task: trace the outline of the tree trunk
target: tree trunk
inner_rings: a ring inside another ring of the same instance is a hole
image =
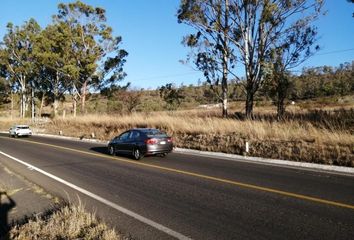
[[[284,119],[285,110],[285,106],[284,102],[285,98],[278,98],[277,105],[277,120],[279,121],[283,121]]]
[[[279,70],[279,72],[280,73],[276,74],[275,79],[277,83],[277,89],[276,87],[277,92],[276,97],[277,95],[277,119],[278,121],[282,121],[284,120],[285,110],[286,107],[284,103],[288,95],[290,85],[289,82],[288,78],[284,75],[284,70]]]
[[[13,113],[14,103],[14,99],[13,95],[14,95],[12,91],[11,92],[11,119],[13,119]]]
[[[246,118],[249,119],[253,119],[253,108],[254,94],[252,90],[248,89],[247,88],[246,104],[245,108]]]
[[[59,99],[56,93],[54,93],[54,101],[53,105],[54,113],[54,117],[57,117],[58,115],[58,111]]]
[[[58,90],[56,89],[54,89],[54,100],[53,107],[54,113],[54,117],[57,117],[58,115],[58,107],[59,103]]]
[[[77,99],[76,95],[74,96],[73,97],[73,116],[76,117],[77,113]]]
[[[21,96],[21,118],[25,118],[26,114],[26,110],[27,106],[26,106],[27,104],[26,103],[27,99],[26,101],[26,95],[25,90],[22,89]]]
[[[26,78],[22,76],[20,76],[20,88],[21,86],[20,93],[20,118],[25,118],[26,108],[26,87],[25,82],[26,84]]]
[[[223,59],[222,66],[223,70],[222,83],[222,98],[223,116],[225,119],[228,115],[228,81],[227,83],[228,77],[228,63],[229,59],[228,38],[228,27],[229,8],[229,4],[228,0],[225,0],[225,17],[224,22],[225,20],[225,25],[223,31]]]
[[[41,98],[41,102],[39,112],[39,116],[42,117],[42,112],[44,105],[45,93],[43,93]]]
[[[222,113],[224,118],[226,118],[228,115],[228,105],[227,92],[224,93],[224,89],[223,91],[223,99],[222,106],[223,110]]]
[[[56,85],[55,83],[53,91],[54,99],[53,107],[54,109],[54,117],[57,117],[58,116],[58,112],[59,98],[59,91],[58,87],[59,79],[59,73],[57,70],[56,75]]]
[[[32,121],[34,121],[35,115],[35,107],[34,94],[34,90],[32,87],[31,92],[31,117]]]
[[[85,114],[85,103],[86,99],[87,83],[87,79],[83,84],[83,86],[81,90],[82,91],[81,94],[81,110],[82,114]]]
[[[223,70],[222,88],[222,113],[224,118],[226,118],[228,115],[228,91],[227,80],[228,76],[227,67],[227,56],[224,57]]]

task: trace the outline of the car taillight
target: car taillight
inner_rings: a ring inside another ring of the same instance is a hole
[[[172,143],[173,141],[173,139],[172,138],[168,138],[167,141],[167,142]]]
[[[151,145],[159,143],[158,142],[158,140],[153,138],[145,140],[145,143]]]

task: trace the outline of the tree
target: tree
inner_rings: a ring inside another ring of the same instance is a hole
[[[129,114],[130,113],[131,113],[136,110],[136,109],[141,103],[142,92],[137,90],[133,90],[129,91],[123,91],[119,94],[119,98],[125,105],[125,107]]]
[[[64,4],[59,4],[58,9],[58,14],[52,17],[55,23],[64,23],[69,26],[71,36],[72,52],[76,61],[76,65],[80,69],[78,78],[73,83],[72,91],[75,99],[78,95],[81,100],[81,109],[84,114],[85,111],[85,103],[87,91],[91,86],[98,87],[105,87],[115,85],[126,76],[123,70],[123,66],[125,62],[125,57],[129,54],[124,50],[119,48],[122,38],[112,36],[112,28],[106,24],[106,18],[104,9],[87,5],[80,1],[72,3]]]
[[[34,49],[35,56],[39,67],[39,73],[40,81],[36,82],[36,87],[42,91],[42,102],[45,94],[47,93],[48,97],[53,99],[54,118],[58,115],[58,107],[59,101],[64,99],[64,94],[72,88],[72,82],[79,77],[79,72],[80,70],[76,64],[74,56],[72,52],[71,33],[68,26],[62,23],[56,23],[58,24],[49,25],[38,35],[38,43]]]
[[[256,1],[234,0],[231,7],[233,13],[231,18],[234,25],[233,34],[231,40],[237,48],[240,56],[240,60],[244,66],[246,78],[245,88],[246,94],[246,117],[252,118],[253,112],[253,100],[255,94],[264,82],[264,77],[267,71],[267,59],[274,48],[274,44],[281,42],[289,36],[294,29],[298,29],[303,26],[307,26],[318,17],[321,12],[323,4],[323,0],[287,0],[289,1],[276,0],[272,1],[268,0]],[[293,39],[292,42],[300,41],[303,39]],[[302,36],[300,35],[293,35],[294,38]]]
[[[311,19],[300,21],[293,25],[288,31],[284,33],[284,37],[272,43],[271,48],[267,53],[265,59],[268,64],[263,67],[266,69],[268,65],[270,71],[268,80],[272,82],[273,89],[270,89],[270,93],[274,97],[277,108],[277,116],[278,120],[283,120],[286,106],[285,101],[289,94],[289,89],[291,88],[292,84],[289,71],[294,68],[297,67],[313,55],[313,53],[319,50],[319,46],[313,46],[316,41],[317,32],[315,27],[311,26]]]
[[[231,46],[230,37],[232,30],[232,25],[230,17],[232,10],[230,11],[229,0],[182,0],[178,12],[178,23],[185,23],[195,28],[197,33],[184,37],[184,44],[189,47],[198,51],[195,54],[193,50],[188,58],[193,60],[198,70],[202,71],[208,83],[217,87],[218,87],[221,82],[221,93],[219,96],[222,103],[222,113],[223,117],[226,117],[228,113],[228,85],[229,75],[234,67],[235,61],[235,57]]]
[[[210,76],[217,80],[221,78],[214,74],[222,69],[223,83],[227,77],[226,73],[230,73],[234,62],[236,59],[244,65],[244,69],[246,80],[244,87],[246,94],[246,117],[252,118],[253,112],[253,104],[254,96],[264,82],[267,69],[267,59],[272,52],[274,44],[287,37],[290,32],[315,20],[321,12],[323,4],[323,0],[257,0],[253,1],[247,0],[218,0],[213,1],[201,0],[196,1],[188,0],[182,0],[178,16],[180,22],[184,21],[197,29],[198,33],[190,36],[187,40],[187,44],[191,46],[199,46],[201,36],[205,51],[198,51],[196,64],[199,69],[205,71],[205,75]],[[223,94],[227,93],[224,86]]]
[[[36,73],[36,65],[33,59],[33,47],[35,43],[37,35],[40,31],[40,27],[34,19],[29,19],[22,27],[15,26],[11,23],[7,23],[7,32],[5,35],[2,43],[1,56],[2,65],[4,68],[2,71],[6,79],[10,81],[10,87],[16,91],[20,91],[21,98],[20,111],[20,116],[24,119],[28,105],[28,88],[33,88],[33,80]]]
[[[184,99],[184,95],[182,90],[174,87],[172,83],[170,83],[159,88],[160,97],[166,102],[168,111],[169,110],[175,110],[180,106],[182,98],[183,99]]]

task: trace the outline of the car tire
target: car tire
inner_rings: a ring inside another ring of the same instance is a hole
[[[108,149],[109,154],[113,156],[115,155],[115,151],[113,146],[109,146]]]
[[[139,148],[135,148],[133,151],[133,156],[135,160],[140,160],[143,156],[143,154],[142,154],[140,149]]]
[[[167,153],[164,153],[160,154],[160,157],[163,158],[167,156]]]

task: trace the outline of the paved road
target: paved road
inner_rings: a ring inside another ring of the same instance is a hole
[[[79,197],[86,207],[93,210],[109,224],[136,239],[172,239],[176,238],[209,239],[354,239],[354,177],[336,174],[242,162],[190,155],[173,153],[165,158],[155,157],[147,157],[140,161],[135,161],[127,157],[112,157],[106,154],[105,146],[100,144],[33,136],[29,138],[14,139],[0,134],[0,151],[8,155],[0,154],[0,161],[12,169],[20,173],[49,191],[73,202]],[[18,163],[19,160],[26,163]]]

